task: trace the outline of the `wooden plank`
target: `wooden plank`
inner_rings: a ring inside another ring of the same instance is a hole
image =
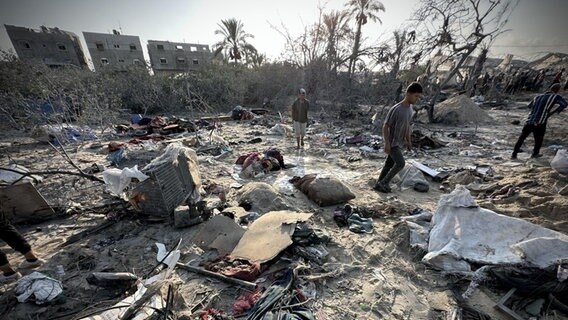
[[[233,284],[238,285],[252,289],[256,289],[256,283],[254,283],[234,278],[228,277],[218,273],[213,272],[200,268],[189,265],[183,264],[178,262],[177,267],[185,270],[203,275],[217,279],[229,283]]]
[[[209,121],[220,121],[224,122],[227,121],[231,121],[233,120],[231,116],[212,116],[210,117],[204,117],[200,118],[200,120]]]

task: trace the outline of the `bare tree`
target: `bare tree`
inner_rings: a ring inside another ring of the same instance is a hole
[[[504,29],[510,15],[516,7],[520,0],[421,0],[421,4],[415,13],[415,19],[419,21],[423,39],[422,43],[426,52],[441,51],[455,58],[460,58],[451,71],[432,95],[429,102],[428,115],[430,122],[433,122],[434,106],[439,96],[441,90],[457,73],[471,55],[484,43],[490,43],[501,34],[508,31]]]

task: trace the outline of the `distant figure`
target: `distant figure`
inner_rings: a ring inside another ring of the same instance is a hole
[[[6,218],[3,212],[0,212],[0,238],[15,250],[23,254],[26,260],[20,265],[19,269],[28,269],[38,267],[45,262],[41,259],[37,258],[33,252],[30,245],[14,227],[10,223]],[[21,274],[13,269],[4,253],[0,251],[0,270],[2,273],[0,276],[0,283],[9,283],[18,280],[21,276]]]
[[[387,114],[383,127],[383,135],[385,152],[388,156],[376,183],[374,189],[385,194],[391,192],[390,182],[395,175],[403,169],[405,165],[405,161],[402,148],[406,145],[407,149],[411,151],[411,121],[413,113],[412,105],[416,103],[422,95],[423,89],[421,85],[415,82],[409,85],[404,99],[391,108]]]
[[[525,124],[522,130],[522,132],[514,148],[512,155],[512,159],[516,159],[519,152],[526,138],[533,132],[535,143],[531,158],[537,158],[542,156],[539,152],[543,142],[548,118],[555,113],[559,113],[567,107],[568,103],[558,93],[561,87],[560,83],[556,83],[551,86],[549,91],[536,97],[530,102],[529,107],[531,111]],[[553,109],[555,105],[558,105],[557,109]]]
[[[266,109],[268,109],[272,108],[272,104],[269,98],[268,97],[264,97],[262,107]]]
[[[306,134],[306,130],[308,119],[309,102],[306,98],[306,92],[303,88],[299,90],[298,98],[293,103],[291,112],[292,114],[293,126],[296,137],[297,143],[297,149],[304,148],[304,138]]]
[[[562,68],[555,76],[552,83],[554,84],[559,83],[561,82],[563,75],[564,70],[565,72],[565,68]]]

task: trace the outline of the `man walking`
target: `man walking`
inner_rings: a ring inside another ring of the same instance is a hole
[[[418,83],[414,82],[409,85],[406,90],[406,94],[404,100],[392,107],[387,114],[383,128],[383,135],[385,152],[388,156],[376,184],[375,183],[374,189],[385,194],[391,192],[389,184],[393,177],[405,167],[405,160],[403,156],[403,148],[405,144],[410,151],[411,147],[411,137],[410,124],[413,113],[412,105],[416,103],[420,98],[423,92],[422,86]]]
[[[293,126],[297,142],[297,149],[304,148],[304,137],[306,133],[306,130],[308,119],[309,102],[306,98],[306,92],[303,88],[299,90],[298,98],[295,101],[292,106],[292,114]]]
[[[542,156],[539,152],[543,142],[548,119],[552,114],[560,112],[566,108],[568,104],[558,93],[561,87],[560,83],[556,83],[551,86],[549,91],[536,97],[530,102],[529,107],[531,111],[525,124],[522,130],[522,132],[515,146],[511,158],[515,160],[526,138],[533,132],[535,143],[531,158],[537,158]],[[554,109],[554,108],[555,104],[559,106]]]
[[[5,217],[4,213],[0,212],[0,238],[15,250],[23,254],[26,260],[20,265],[20,269],[25,269],[36,268],[45,262],[41,259],[37,258],[33,252],[30,245],[10,223]],[[16,281],[21,277],[21,274],[13,269],[4,253],[0,251],[0,270],[3,274],[0,274],[0,284]]]

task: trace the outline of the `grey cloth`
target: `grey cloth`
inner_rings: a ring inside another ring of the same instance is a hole
[[[373,231],[373,220],[370,218],[364,218],[359,215],[360,214],[354,213],[348,218],[349,227],[350,231],[357,233],[372,233]]]
[[[378,183],[389,186],[388,185],[393,178],[399,172],[403,169],[405,165],[405,160],[401,148],[397,147],[392,147],[391,152],[387,158],[385,164],[382,169],[381,173],[378,180]]]
[[[385,124],[389,126],[391,148],[394,147],[404,147],[404,140],[407,133],[410,129],[410,124],[412,117],[413,113],[413,109],[410,105],[406,105],[401,102],[391,108],[387,114],[385,121]]]
[[[298,122],[302,123],[306,123],[308,122],[308,118],[309,102],[306,98],[304,101],[299,100],[301,99],[296,99],[292,106],[292,120]]]

